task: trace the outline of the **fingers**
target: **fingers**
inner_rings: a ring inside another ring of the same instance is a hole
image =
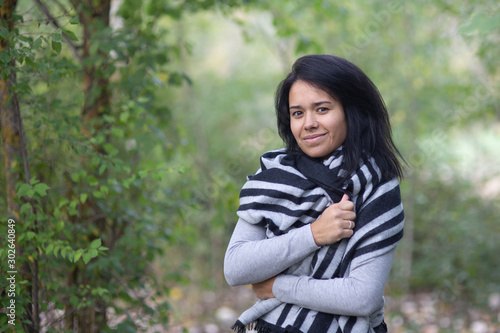
[[[356,218],[356,213],[354,211],[350,211],[350,210],[348,211],[341,211],[339,215],[339,218],[349,221],[349,220],[354,221]]]
[[[323,214],[330,219],[351,220],[355,220],[356,214],[354,211],[354,204],[350,201],[342,201],[332,205],[326,208]]]
[[[316,221],[311,224],[311,228],[315,242],[319,246],[332,244],[344,238],[350,237],[353,235],[355,226],[354,220],[356,219],[356,214],[354,211],[354,204],[351,200],[350,202],[348,194],[344,194],[340,201],[327,207],[321,216]]]
[[[275,297],[273,293],[272,294],[272,289],[276,276],[267,280],[257,283],[251,285],[253,291],[259,299],[266,299],[273,298]]]
[[[338,202],[337,205],[340,209],[344,210],[348,210],[353,211],[354,209],[354,204],[353,202],[349,200],[349,196],[346,194],[345,193],[342,197],[341,201]]]

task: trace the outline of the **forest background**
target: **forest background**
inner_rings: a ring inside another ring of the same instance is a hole
[[[387,290],[387,320],[392,332],[500,332],[500,242],[500,103],[499,98],[500,6],[496,0],[451,1],[445,0],[335,2],[331,0],[266,1],[258,0],[0,0],[0,105],[2,138],[0,175],[1,255],[0,288],[0,332],[225,332],[243,309],[255,301],[248,287],[228,288],[222,274],[223,256],[236,220],[239,190],[247,177],[258,169],[258,157],[266,150],[283,147],[276,130],[273,102],[275,88],[298,56],[311,53],[327,53],[345,57],[363,69],[379,88],[390,112],[395,141],[409,164],[401,187],[406,214],[405,237],[399,246]],[[14,320],[8,307],[15,301]]]

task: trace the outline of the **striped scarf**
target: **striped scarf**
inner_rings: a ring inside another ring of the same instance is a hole
[[[289,269],[284,273],[299,276],[310,276],[316,279],[326,279],[348,277],[351,261],[358,256],[373,257],[394,247],[402,237],[404,216],[401,200],[399,194],[399,184],[395,178],[388,181],[382,179],[382,175],[373,158],[366,157],[361,161],[356,172],[345,181],[342,172],[343,151],[341,146],[327,159],[321,162],[304,154],[287,154],[285,149],[268,152],[261,157],[261,166],[255,175],[249,177],[240,194],[240,206],[237,213],[239,217],[247,222],[265,227],[267,237],[272,238],[286,233],[292,229],[301,227],[315,221],[330,204],[340,201],[343,194],[348,194],[355,207],[356,223],[353,236],[321,248]],[[234,331],[245,332],[247,328],[253,328],[260,332],[286,332],[301,332],[320,333],[327,332],[350,333],[374,333],[369,317],[355,317],[317,312],[291,304],[285,304],[273,298],[259,301],[241,315],[233,327]]]

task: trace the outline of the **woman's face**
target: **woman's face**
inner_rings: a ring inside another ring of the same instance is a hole
[[[347,125],[342,104],[331,96],[325,91],[315,87],[304,81],[298,80],[292,86],[289,93],[289,101],[290,123],[292,133],[302,151],[311,157],[316,158],[326,158],[334,151],[344,143],[347,133]]]

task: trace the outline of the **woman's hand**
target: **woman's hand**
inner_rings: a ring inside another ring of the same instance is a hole
[[[263,300],[276,297],[275,296],[272,292],[272,288],[276,277],[273,277],[269,279],[258,283],[252,284],[252,288],[258,298]]]
[[[341,201],[326,208],[322,215],[316,221],[311,224],[311,228],[315,242],[318,246],[329,245],[334,243],[344,238],[351,237],[353,234],[354,222],[352,222],[356,217],[354,210],[354,205],[352,201],[350,201],[348,195],[344,194]]]

